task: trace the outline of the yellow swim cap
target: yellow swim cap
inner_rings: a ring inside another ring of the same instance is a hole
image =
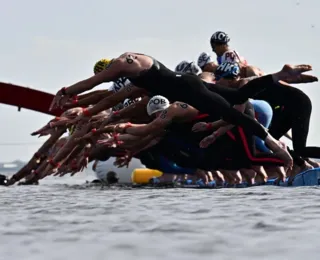
[[[106,68],[111,62],[113,60],[106,59],[103,59],[99,60],[99,61],[95,63],[94,68],[93,67],[94,74],[96,74],[100,72]]]

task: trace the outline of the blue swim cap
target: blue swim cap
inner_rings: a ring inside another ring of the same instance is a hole
[[[229,79],[234,79],[238,77],[240,73],[240,67],[238,63],[226,62],[225,62],[218,66],[215,72],[216,79],[218,80],[222,78]]]

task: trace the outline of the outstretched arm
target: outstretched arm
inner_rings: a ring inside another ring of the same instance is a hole
[[[127,118],[137,118],[137,115],[140,115],[147,114],[146,109],[146,104],[147,106],[148,102],[150,99],[149,97],[145,96],[139,101],[127,107],[113,113],[112,117],[108,122],[110,123],[115,121],[116,120]]]
[[[224,134],[230,130],[235,126],[233,125],[230,124],[223,126],[218,129],[215,133],[216,136],[220,136]],[[243,113],[245,109],[246,104],[242,104],[240,105],[236,105],[233,107]]]
[[[135,144],[130,147],[130,151],[132,152],[132,155],[138,154],[138,153],[151,147],[155,145],[161,140],[161,136],[156,137],[153,135],[149,135],[141,139],[140,140],[140,141],[135,143]]]
[[[138,136],[142,136],[153,135],[162,131],[171,123],[172,119],[171,113],[168,113],[168,109],[162,112],[157,118],[150,123],[148,124],[132,124],[124,126],[123,131],[126,133]]]
[[[138,88],[131,85],[128,85],[123,88],[118,92],[114,94],[103,99],[98,103],[91,108],[86,111],[90,115],[94,115],[102,111],[110,108],[125,100],[125,99],[130,97],[133,95],[140,95],[144,93],[143,89]]]
[[[64,105],[67,100],[65,97],[70,97],[81,93],[89,90],[105,82],[109,82],[117,79],[124,76],[135,75],[141,70],[140,64],[138,61],[134,61],[130,59],[130,64],[128,61],[128,57],[132,57],[130,55],[125,53],[116,59],[115,58],[108,67],[108,68],[97,74],[89,78],[82,81],[76,83],[72,85],[67,88],[63,88],[57,92],[50,106],[50,110],[60,106],[60,107]]]
[[[107,90],[105,91],[97,91],[96,93],[92,93],[92,94],[82,98],[77,100],[76,105],[79,106],[86,106],[98,103],[100,101],[103,99],[108,97],[112,95],[114,93],[112,92]]]
[[[107,92],[113,93],[112,91],[106,90],[94,90],[96,91],[92,91],[88,93],[79,95],[77,97],[78,100],[81,100],[89,97],[93,95],[103,95],[109,93]]]
[[[90,90],[99,85],[105,82],[109,82],[114,80],[120,77],[123,72],[122,68],[123,66],[121,65],[125,64],[123,60],[121,59],[115,59],[110,65],[107,69],[99,73],[98,73],[91,77],[82,81],[76,83],[72,85],[65,89],[62,94],[67,95],[75,95]]]

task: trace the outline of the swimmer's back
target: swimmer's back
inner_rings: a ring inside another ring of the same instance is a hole
[[[180,101],[179,98],[182,95],[184,86],[189,85],[199,84],[203,84],[201,80],[197,75],[177,73],[171,70],[164,65],[160,62],[153,58],[153,63],[150,69],[143,71],[136,77],[130,77],[129,80],[136,86],[147,90],[156,95],[162,95],[168,98],[173,101]]]

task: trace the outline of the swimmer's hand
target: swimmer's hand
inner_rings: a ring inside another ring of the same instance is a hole
[[[96,129],[92,129],[89,133],[86,134],[82,137],[77,138],[74,140],[78,143],[84,141],[88,141],[92,139],[93,137],[99,135],[97,134],[96,133]]]
[[[56,94],[51,103],[49,109],[49,111],[53,111],[52,110],[59,107],[60,101],[62,99],[63,95],[60,89]]]
[[[73,125],[77,125],[79,123],[86,123],[92,118],[89,116],[87,116],[82,113],[80,113],[77,117],[73,119],[68,121],[67,124],[69,126]]]
[[[68,169],[67,165],[63,164],[64,165],[61,165],[53,175],[54,176],[59,176],[61,177],[68,173]]]
[[[50,127],[49,123],[53,121],[52,119],[50,122],[43,127],[38,130],[31,133],[31,136],[35,136],[38,135],[38,138],[42,136],[45,136],[51,134],[52,130]]]
[[[114,146],[123,144],[123,142],[121,141],[116,141],[114,137],[110,137],[112,138],[102,139],[104,140],[98,140],[98,142],[96,143],[110,147]]]
[[[200,122],[196,123],[194,126],[193,124],[192,131],[195,132],[200,132],[209,130],[208,123],[203,122]]]
[[[71,176],[74,176],[76,173],[81,172],[86,168],[87,168],[87,167],[89,160],[88,156],[86,155],[84,155],[80,157],[77,164],[76,169],[73,169],[72,174],[71,172]]]
[[[202,148],[206,148],[216,140],[218,136],[216,132],[214,132],[214,133],[204,138],[200,143],[200,147]]]
[[[278,144],[281,148],[282,149],[287,150],[287,146],[284,142],[279,140],[278,143]]]
[[[42,134],[46,131],[40,131],[42,132],[38,131],[34,131],[36,132],[31,133],[31,136],[34,136],[38,135],[38,139],[39,138],[45,135],[46,134]]]
[[[76,98],[72,97],[73,98],[69,97],[68,96],[68,100],[67,100],[60,106],[64,109],[67,109],[74,108],[78,106],[79,106],[78,101]]]
[[[120,124],[116,124],[114,127],[114,132],[119,133],[123,133],[124,131],[127,127],[128,123],[118,123]]]
[[[268,134],[265,140],[265,141],[268,146],[273,152],[279,158],[284,161],[284,166],[288,168],[287,170],[291,170],[293,166],[293,160],[290,154],[287,149],[287,147],[285,143],[275,139],[269,134]]]
[[[54,121],[49,122],[50,129],[51,128],[52,128],[60,126],[66,126],[70,120],[70,118],[63,117],[59,117],[61,118],[57,118],[59,119]]]
[[[93,137],[98,137],[96,136],[102,135],[108,138],[109,140],[110,136],[110,135],[105,133],[110,132],[108,133],[114,132],[116,126],[114,125],[110,125],[103,128],[104,133],[97,132],[97,130],[95,129],[93,129],[88,133],[82,137],[74,139],[78,142],[86,140],[92,140]],[[105,142],[100,142],[100,143],[104,143]],[[99,143],[99,141],[97,142]]]
[[[119,113],[117,112],[112,112],[105,120],[104,124],[106,125],[112,123],[118,119],[120,118]]]
[[[79,163],[80,171],[81,172],[86,168],[87,168],[89,161],[89,157],[87,156],[83,156]]]
[[[109,125],[105,127],[104,128],[104,132],[109,133],[113,133],[111,132],[115,133],[116,131],[116,129],[117,125]]]
[[[61,90],[59,90],[56,94],[51,103],[49,109],[49,111],[51,111],[58,108],[62,108],[65,103],[69,100],[69,96],[65,95],[63,95]]]
[[[84,108],[79,107],[75,107],[70,109],[69,109],[64,112],[61,116],[62,117],[66,117],[70,119],[72,119],[76,117],[82,113],[83,109]]]

